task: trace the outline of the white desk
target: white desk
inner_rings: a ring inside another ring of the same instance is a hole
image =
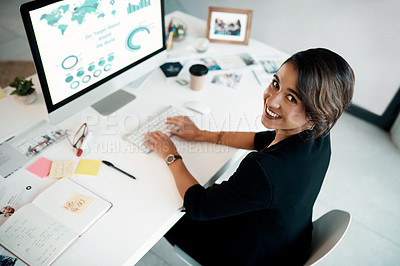
[[[161,72],[156,69],[146,84],[136,91],[129,88],[124,88],[137,96],[136,100],[108,117],[102,117],[89,107],[58,126],[75,131],[83,122],[87,122],[93,134],[89,151],[85,153],[82,158],[109,160],[119,167],[136,176],[138,180],[133,180],[109,167],[102,165],[97,177],[81,176],[75,175],[73,179],[96,192],[113,203],[114,207],[86,233],[62,254],[54,265],[133,265],[174,225],[183,214],[178,210],[183,204],[175,185],[173,178],[165,162],[154,153],[147,155],[136,150],[131,150],[129,145],[121,139],[121,134],[164,107],[171,104],[183,108],[185,101],[196,100],[208,103],[212,108],[212,114],[208,116],[195,115],[191,116],[200,128],[216,131],[223,130],[254,131],[263,130],[260,120],[264,87],[259,86],[251,71],[244,73],[240,87],[236,90],[225,88],[207,88],[198,92],[193,91],[174,82],[166,82]],[[212,144],[186,142],[173,137],[188,169],[202,185],[219,177],[232,160],[240,157],[243,151]],[[33,81],[39,93],[39,98],[34,104],[27,106],[19,105],[11,96],[0,101],[1,124],[0,141],[28,125],[47,117],[37,76],[33,76]],[[205,35],[206,22],[179,12],[175,12],[166,16],[166,25],[173,16],[183,19],[188,25],[189,35],[184,42],[174,44],[173,50],[169,53],[171,58],[178,56],[198,57],[203,56],[195,53],[191,45],[195,37]],[[248,46],[217,44],[211,44],[208,55],[236,54],[242,52],[249,52],[255,55],[277,54],[277,50],[251,39]],[[78,160],[67,141],[63,141],[39,154],[51,160]],[[15,176],[20,177],[32,175],[22,168]],[[40,181],[44,187],[56,181],[48,178]],[[26,163],[25,167],[37,159],[37,157]],[[3,179],[0,184],[5,184]]]

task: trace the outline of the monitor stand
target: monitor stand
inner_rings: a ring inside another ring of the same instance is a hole
[[[113,113],[117,110],[124,106],[136,98],[135,95],[132,94],[121,89],[120,89],[92,105],[93,108],[102,115],[107,116]]]
[[[120,89],[92,105],[92,109],[93,108],[102,115],[107,116],[113,113],[136,98],[134,95],[124,90]],[[139,78],[133,81],[126,86],[137,90],[150,78],[154,71],[150,71],[150,72],[145,74]]]

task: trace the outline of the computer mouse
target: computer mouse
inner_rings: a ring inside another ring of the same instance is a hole
[[[204,103],[199,102],[195,101],[185,102],[184,106],[189,109],[204,115],[207,115],[211,113],[211,107]]]

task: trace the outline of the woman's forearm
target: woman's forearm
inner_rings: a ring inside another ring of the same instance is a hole
[[[201,135],[198,140],[199,141],[214,143],[242,149],[253,150],[254,148],[254,142],[255,132],[232,132],[228,131],[214,132],[203,130]]]
[[[183,159],[179,159],[172,163],[169,167],[174,177],[175,182],[178,190],[183,200],[186,192],[190,187],[196,184],[200,184],[197,181],[190,173],[187,169],[182,160]]]

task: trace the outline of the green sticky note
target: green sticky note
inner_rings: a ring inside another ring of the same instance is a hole
[[[85,159],[81,159],[79,162],[79,163],[75,172],[75,174],[80,175],[84,175],[97,176],[100,166],[102,161],[100,160]]]

